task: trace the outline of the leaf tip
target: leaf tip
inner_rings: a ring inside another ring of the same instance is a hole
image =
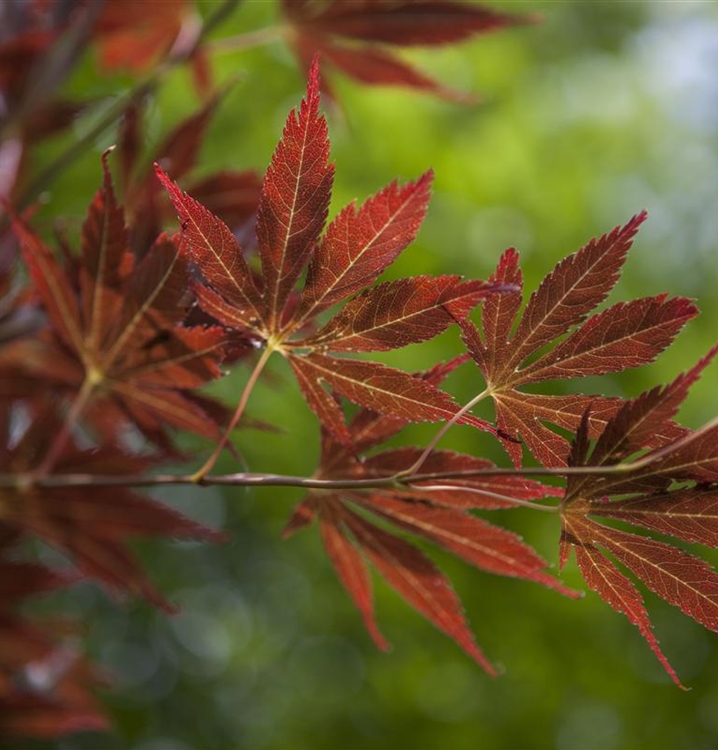
[[[643,209],[629,219],[620,230],[621,233],[627,233],[628,235],[626,239],[632,239],[640,227],[648,218],[648,210]]]
[[[109,167],[109,156],[116,150],[116,145],[114,144],[106,148],[101,155],[101,160],[103,175],[103,184],[102,188],[106,194],[111,194],[109,199],[114,200],[113,192],[114,194],[111,171]]]
[[[153,164],[153,168],[156,175],[161,182],[166,186],[171,184],[171,180],[167,174],[162,168],[156,160]]]
[[[435,177],[435,173],[433,168],[429,168],[421,175],[417,181],[417,185],[422,186],[429,191],[433,183]]]
[[[319,101],[321,84],[320,68],[319,64],[320,56],[318,52],[316,52],[313,57],[309,70],[307,92],[307,100],[310,102]]]

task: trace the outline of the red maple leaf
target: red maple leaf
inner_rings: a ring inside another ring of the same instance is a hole
[[[136,73],[145,71],[157,63],[180,39],[183,29],[192,24],[193,3],[189,0],[166,0],[148,3],[141,0],[106,0],[94,29],[95,44],[101,66],[108,70],[124,68]]]
[[[636,468],[610,474],[570,476],[562,507],[563,529],[561,544],[562,565],[574,549],[578,565],[587,583],[610,605],[636,625],[673,680],[681,684],[655,639],[640,591],[618,566],[626,569],[652,591],[711,630],[718,631],[718,575],[707,562],[671,544],[647,535],[626,531],[600,521],[618,521],[690,543],[718,547],[718,492],[708,482],[718,482],[718,428],[710,427],[693,435],[687,430],[677,442],[646,451],[654,442],[653,433],[666,430],[690,387],[718,351],[717,346],[691,370],[663,388],[655,388],[624,404],[600,433],[592,450],[588,438],[588,415],[583,419],[569,460],[572,466],[609,468],[635,460]]]
[[[112,591],[138,593],[165,610],[172,611],[173,607],[151,584],[125,544],[134,538],[160,536],[220,541],[222,534],[194,522],[166,506],[148,499],[124,487],[80,488],[5,488],[0,505],[0,519],[4,529],[35,536],[66,554],[83,575],[96,579]],[[71,440],[66,445],[54,468],[56,474],[128,475],[144,473],[158,463],[154,457],[132,455],[113,445],[80,450]],[[33,420],[15,446],[5,451],[1,463],[3,472],[20,474],[35,470],[47,453],[62,424],[52,407],[43,404],[30,409]],[[38,585],[52,585],[52,580],[29,571],[30,577],[23,587],[30,586],[34,577],[39,577]]]
[[[393,183],[357,208],[353,204],[341,211],[324,232],[333,178],[326,121],[319,113],[319,77],[316,62],[310,77],[307,94],[298,111],[290,114],[265,178],[257,218],[257,243],[262,275],[253,274],[232,232],[221,220],[180,189],[158,167],[158,175],[171,195],[182,224],[184,239],[206,283],[193,285],[201,309],[228,327],[249,334],[264,344],[267,353],[280,351],[294,371],[307,402],[338,442],[350,443],[341,408],[326,388],[364,407],[412,421],[445,421],[459,410],[451,397],[429,382],[383,364],[341,356],[348,352],[383,351],[434,337],[452,324],[454,315],[466,314],[487,295],[502,286],[452,276],[403,278],[366,289],[413,240],[424,217],[429,197],[430,173],[402,187]],[[346,306],[317,331],[317,316],[351,296]],[[306,270],[306,279],[298,295],[294,289]],[[486,427],[482,421],[465,417],[463,421]]]
[[[118,140],[117,156],[121,169],[125,208],[131,233],[130,244],[137,254],[142,256],[160,233],[172,211],[172,206],[150,166],[155,161],[178,180],[209,209],[236,231],[243,232],[252,221],[257,210],[261,189],[261,177],[253,170],[235,171],[226,169],[200,177],[192,176],[208,126],[222,100],[224,92],[217,92],[197,111],[172,128],[148,154],[143,152],[145,137],[143,127],[143,108],[139,102],[132,102],[123,115]]]
[[[66,128],[87,103],[72,101],[58,96],[58,92],[85,48],[90,31],[93,10],[77,8],[69,25],[63,17],[66,14],[56,12],[46,3],[25,3],[10,12],[3,13],[0,43],[0,98],[2,102],[2,133],[0,137],[0,198],[8,200],[16,187],[22,183],[27,162],[28,147],[34,142]]]
[[[395,533],[400,530],[425,539],[483,571],[537,582],[571,596],[576,595],[547,573],[545,561],[516,535],[468,513],[473,509],[515,508],[514,500],[525,501],[557,495],[558,489],[516,476],[481,477],[443,480],[439,483],[428,479],[412,481],[410,486],[392,485],[372,489],[312,490],[296,508],[285,530],[285,536],[317,519],[325,549],[340,580],[361,613],[370,635],[381,649],[389,648],[375,621],[371,581],[366,561],[370,561],[385,580],[413,607],[454,640],[483,668],[495,675],[495,670],[478,647],[464,616],[460,602],[447,579],[422,551]],[[418,448],[388,449],[365,457],[352,454],[323,430],[320,465],[314,477],[320,480],[367,480],[397,476],[414,466],[423,451]],[[407,422],[362,408],[353,418],[348,428],[355,448],[369,452],[401,430]],[[490,469],[493,465],[487,460],[449,451],[434,451],[422,464],[422,475]],[[463,357],[443,366],[414,377],[438,383]]]
[[[122,426],[131,423],[156,442],[168,448],[166,425],[190,430],[213,439],[220,434],[214,418],[219,407],[191,391],[220,375],[219,365],[226,336],[222,328],[182,325],[193,300],[188,293],[188,264],[176,238],[161,235],[138,264],[129,247],[123,211],[117,202],[105,157],[103,183],[90,206],[82,230],[81,255],[78,261],[70,259],[64,269],[48,246],[18,218],[14,222],[24,260],[47,315],[52,331],[40,341],[20,341],[13,361],[22,362],[45,388],[47,381],[57,383],[86,404],[83,413],[102,433],[119,435]],[[5,357],[12,361],[12,352]]]
[[[8,738],[14,736],[54,737],[71,731],[104,730],[110,727],[90,689],[100,686],[99,674],[74,649],[50,636],[48,624],[33,624],[15,611],[29,597],[66,585],[74,580],[72,576],[51,570],[39,564],[9,559],[20,536],[16,530],[0,521],[0,737]]]
[[[0,616],[0,736],[4,739],[27,737],[49,739],[78,731],[106,731],[111,726],[92,691],[103,684],[97,671],[72,648],[58,644],[42,629],[24,620],[2,612]]]
[[[282,0],[281,8],[289,27],[289,41],[303,65],[308,69],[315,55],[320,54],[323,62],[362,83],[378,85],[398,85],[425,91],[453,101],[472,101],[474,97],[441,84],[402,60],[391,48],[401,47],[446,45],[514,25],[535,22],[536,16],[510,15],[481,6],[447,0],[336,0],[319,4],[302,0]]]
[[[589,427],[592,437],[620,407],[622,399],[583,394],[547,395],[524,391],[523,386],[541,382],[617,372],[651,362],[698,311],[689,299],[661,295],[616,304],[586,319],[589,313],[605,299],[617,281],[633,238],[646,213],[641,213],[619,228],[588,243],[580,251],[560,261],[532,295],[517,322],[523,282],[518,253],[512,248],[505,252],[489,282],[515,285],[520,291],[489,297],[483,306],[481,330],[468,321],[461,322],[464,341],[486,381],[486,393],[494,400],[497,429],[514,464],[521,465],[523,441],[539,461],[547,466],[564,466],[568,452],[568,440],[546,426],[547,422],[575,433],[587,408],[591,406]],[[676,438],[682,431],[671,423],[664,424],[665,433],[654,433],[655,444]]]

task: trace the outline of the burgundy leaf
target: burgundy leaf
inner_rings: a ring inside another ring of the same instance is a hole
[[[320,13],[309,4],[284,0],[285,11],[290,18],[296,18],[305,25],[324,33],[371,42],[379,42],[403,46],[416,45],[440,45],[460,41],[477,34],[484,33],[515,24],[527,22],[528,17],[509,15],[480,6],[446,0],[401,0],[390,2],[386,0],[364,2],[330,2]]]
[[[425,216],[429,199],[433,172],[428,172],[418,180],[401,187],[396,183],[391,184],[369,199],[357,210],[353,203],[343,209],[330,224],[310,263],[306,285],[300,303],[300,314],[304,317],[316,314],[362,289],[374,281],[414,239]]]
[[[316,334],[298,343],[298,346],[316,347],[320,350],[356,352],[361,351],[385,351],[430,339],[441,333],[459,316],[465,316],[486,296],[495,290],[481,281],[460,282],[460,277],[452,276],[431,277],[423,276],[386,282],[363,292],[352,300]]]
[[[591,318],[577,331],[555,347],[550,353],[523,369],[521,377],[524,383],[549,379],[579,377],[620,371],[652,362],[660,352],[670,345],[677,334],[689,320],[698,314],[697,308],[686,298],[666,298],[666,294],[651,298],[646,298],[618,304]]]
[[[670,536],[692,542],[718,548],[718,489],[708,489],[693,488],[681,489],[670,492],[608,502],[593,502],[589,514],[620,520]]]
[[[379,492],[361,502],[367,509],[384,517],[388,520],[443,547],[456,556],[485,571],[496,574],[538,582],[575,598],[579,593],[567,588],[545,572],[546,562],[516,535],[454,508],[430,507],[424,504],[407,502],[388,497]]]
[[[495,675],[496,671],[478,647],[464,617],[460,602],[449,582],[433,564],[415,547],[369,523],[357,515],[346,511],[343,520],[363,550],[384,578],[405,600],[438,628],[458,643],[471,658],[491,675]]]
[[[620,399],[579,395],[560,397],[526,393],[520,386],[550,379],[572,378],[618,371],[650,362],[669,345],[685,323],[697,314],[695,306],[685,298],[668,298],[664,295],[616,305],[586,321],[587,313],[604,300],[616,282],[634,236],[646,214],[641,212],[626,224],[591,242],[559,263],[531,296],[520,320],[513,331],[521,302],[520,291],[488,297],[484,303],[481,332],[468,321],[459,321],[466,346],[483,374],[496,408],[496,425],[499,433],[511,439],[502,441],[514,463],[519,466],[523,457],[519,440],[524,441],[534,455],[546,466],[564,466],[569,449],[566,439],[548,426],[552,424],[571,431],[576,430],[586,409],[591,406],[591,436],[595,437],[620,406]],[[516,252],[511,248],[502,257],[488,283],[522,286],[522,277]],[[675,438],[678,431],[665,424],[666,435],[656,436],[653,445],[660,444],[665,437]]]
[[[326,552],[339,577],[342,584],[349,594],[362,615],[366,627],[377,646],[384,651],[389,650],[390,646],[379,630],[375,620],[372,588],[369,573],[360,552],[351,541],[347,538],[338,524],[339,520],[322,515],[320,522],[320,530]]]
[[[182,223],[183,235],[195,261],[202,270],[203,275],[222,296],[237,308],[236,315],[242,318],[245,327],[252,321],[259,321],[260,300],[253,279],[240,248],[232,232],[221,220],[184,192],[165,175],[160,168],[156,167],[157,175],[169,193]]]
[[[283,136],[276,149],[266,175],[258,211],[257,226],[258,245],[265,279],[265,301],[271,331],[282,323],[282,313],[290,293],[314,250],[327,217],[333,179],[334,166],[329,164],[329,144],[326,121],[319,113],[319,71],[316,61],[311,70],[307,94],[298,111],[290,113],[285,126]]]
[[[315,388],[325,383],[335,392],[364,407],[412,421],[445,421],[450,419],[458,412],[458,407],[450,396],[424,381],[404,372],[377,363],[328,357],[318,354],[311,354],[306,356],[290,356],[289,361],[294,371]],[[336,433],[337,438],[341,443],[341,435]],[[333,426],[326,425],[333,431]]]
[[[57,333],[69,347],[78,349],[82,347],[83,339],[78,302],[73,290],[51,250],[19,219],[13,219],[13,227],[20,243],[23,260],[28,268],[37,291]]]
[[[355,0],[351,2],[339,0],[318,4],[296,0],[282,0],[282,10],[292,29],[292,43],[305,66],[317,52],[327,61],[347,74],[363,82],[375,84],[399,84],[427,91],[454,100],[471,98],[443,86],[410,67],[380,45],[388,45],[408,47],[418,45],[436,46],[459,42],[474,36],[517,24],[535,22],[536,16],[509,15],[480,6],[448,0]]]
[[[661,649],[652,631],[651,623],[640,593],[632,582],[625,576],[592,544],[578,544],[573,546],[580,571],[589,587],[601,596],[604,601],[616,611],[625,615],[638,629],[671,678],[679,687],[683,686]],[[568,548],[572,538],[571,533],[572,526],[568,524],[561,543]]]

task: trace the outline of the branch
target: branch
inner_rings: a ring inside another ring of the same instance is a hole
[[[550,476],[561,477],[581,475],[593,475],[598,476],[625,473],[634,469],[634,463],[597,467],[560,467],[556,468],[534,467],[507,468],[497,467],[481,469],[426,473],[399,477],[395,475],[357,479],[321,479],[278,474],[245,472],[198,477],[194,474],[117,475],[79,474],[61,474],[39,477],[32,474],[0,474],[0,489],[33,487],[50,489],[88,487],[145,487],[188,484],[238,486],[283,486],[325,490],[378,488],[388,486],[409,487],[419,482],[438,482],[455,479],[502,476]],[[452,489],[468,489],[462,486],[453,486]],[[639,460],[635,465],[640,468],[644,464]],[[425,487],[413,487],[413,489],[428,489]]]

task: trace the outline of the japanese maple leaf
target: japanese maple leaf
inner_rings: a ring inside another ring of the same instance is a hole
[[[6,611],[10,612],[27,597],[54,590],[71,582],[73,578],[65,574],[36,563],[17,560],[13,556],[13,548],[17,545],[20,538],[18,531],[10,526],[0,522],[0,611]]]
[[[124,113],[118,137],[117,153],[124,185],[125,210],[131,230],[130,244],[137,254],[142,256],[158,235],[172,211],[171,204],[149,165],[156,161],[169,171],[209,209],[236,231],[243,231],[252,221],[257,210],[261,189],[261,177],[253,170],[235,171],[226,169],[200,177],[192,177],[208,126],[223,98],[224,91],[216,93],[197,111],[170,130],[148,154],[143,153],[142,145],[144,141],[143,108],[139,102],[133,102]]]
[[[653,442],[653,433],[665,429],[696,379],[718,351],[717,346],[699,364],[664,388],[655,388],[624,404],[600,433],[591,451],[588,436],[588,418],[584,418],[571,453],[571,466],[608,468],[642,456],[635,469],[600,475],[570,476],[562,506],[563,530],[561,541],[562,566],[574,549],[578,566],[588,585],[616,610],[636,625],[672,679],[681,684],[657,643],[640,592],[618,566],[625,568],[649,589],[711,630],[718,631],[718,575],[707,562],[669,543],[610,526],[601,521],[619,521],[686,542],[718,548],[718,491],[709,482],[718,482],[718,428],[710,427],[690,441],[685,434],[674,444],[647,451]]]
[[[101,66],[108,70],[123,68],[136,72],[145,71],[158,62],[180,38],[182,30],[193,24],[193,3],[189,0],[166,0],[148,3],[141,0],[106,0],[94,29],[95,42]]]
[[[525,501],[556,494],[556,489],[517,476],[483,477],[434,481],[422,479],[403,487],[394,483],[385,487],[314,490],[297,506],[287,526],[285,536],[316,519],[327,554],[342,583],[362,615],[367,629],[380,649],[388,649],[388,644],[376,625],[368,561],[409,604],[459,644],[470,657],[491,674],[495,670],[478,647],[463,614],[461,604],[449,581],[423,552],[395,532],[399,530],[423,538],[484,571],[538,582],[569,595],[575,595],[546,572],[546,562],[517,536],[467,512],[471,509],[512,508],[512,500]],[[412,467],[423,451],[418,448],[389,449],[363,457],[352,454],[323,430],[320,466],[314,477],[319,480],[368,480],[391,477]],[[348,425],[354,446],[366,451],[373,449],[402,429],[406,422],[362,408]],[[481,470],[493,467],[489,461],[450,451],[433,451],[422,465],[422,476],[445,472]],[[439,382],[461,358],[446,368],[437,367],[415,378]]]
[[[66,390],[79,392],[77,399],[87,417],[103,430],[118,433],[123,424],[132,423],[151,439],[167,447],[166,425],[187,429],[211,438],[217,438],[217,405],[191,391],[220,375],[219,367],[225,335],[221,328],[182,325],[193,300],[187,292],[188,264],[175,238],[160,236],[139,264],[128,246],[123,211],[117,202],[105,156],[103,160],[104,180],[88,210],[82,229],[81,258],[63,268],[49,247],[18,218],[14,222],[24,260],[48,316],[52,334],[42,342],[21,342],[22,351],[43,346],[41,353],[28,358],[27,367],[37,376],[62,385]]]
[[[0,99],[2,103],[2,132],[0,136],[0,197],[8,201],[14,189],[24,182],[29,147],[35,142],[67,127],[87,103],[72,101],[58,96],[64,81],[71,73],[86,46],[96,10],[89,8],[77,8],[70,25],[65,23],[64,13],[51,8],[40,8],[40,3],[26,3],[2,14],[2,30],[0,34]]]
[[[4,739],[27,737],[50,739],[77,731],[106,731],[110,725],[92,691],[101,686],[102,682],[96,669],[72,649],[58,644],[41,628],[23,619],[0,612],[0,736]]]
[[[104,0],[96,23],[93,28],[93,39],[100,67],[107,72],[122,69],[138,74],[155,69],[165,60],[182,60],[188,63],[196,89],[203,97],[211,93],[213,87],[211,67],[208,52],[201,43],[204,27],[193,0],[162,0],[158,2],[146,2],[142,0]]]
[[[452,314],[466,314],[497,286],[452,276],[433,278],[423,276],[386,282],[367,288],[413,240],[426,213],[431,173],[402,187],[393,183],[357,208],[353,204],[341,211],[322,234],[331,195],[333,167],[329,162],[329,144],[326,121],[319,113],[319,76],[316,61],[309,79],[307,94],[298,111],[291,113],[264,180],[257,218],[257,243],[262,275],[253,274],[231,230],[217,217],[175,185],[158,167],[158,175],[171,195],[183,227],[183,237],[206,283],[193,285],[201,309],[230,328],[248,333],[264,344],[266,356],[277,350],[288,360],[309,405],[338,442],[351,442],[340,407],[326,388],[362,406],[411,421],[445,421],[459,410],[452,398],[427,381],[382,364],[345,357],[347,353],[388,350],[435,337],[453,322]],[[325,325],[317,330],[317,316],[346,299],[351,298]],[[299,295],[294,290],[306,270],[306,277]],[[483,427],[480,420],[463,419]]]
[[[434,46],[447,45],[506,27],[535,21],[537,17],[505,14],[479,5],[443,0],[332,0],[322,3],[315,3],[304,0],[282,0],[281,8],[289,27],[289,41],[302,64],[308,69],[317,52],[326,64],[363,83],[378,85],[398,85],[425,91],[450,100],[472,101],[473,97],[441,84],[400,59],[391,47]]]
[[[140,537],[188,538],[218,541],[224,538],[220,533],[196,523],[164,505],[157,503],[126,488],[109,486],[101,488],[60,488],[4,489],[0,498],[0,524],[18,534],[29,534],[64,552],[83,575],[96,579],[112,592],[140,594],[157,606],[170,612],[175,608],[153,587],[127,547],[127,542]],[[153,457],[131,455],[114,446],[80,450],[72,440],[65,447],[54,468],[56,474],[132,475],[145,473],[158,462]],[[35,470],[63,425],[48,404],[30,405],[33,421],[15,446],[5,451],[1,461],[2,472],[20,474]]]
[[[0,737],[16,736],[53,737],[72,731],[108,729],[109,724],[89,689],[99,686],[99,676],[91,666],[70,649],[52,639],[47,625],[34,624],[18,614],[17,609],[29,597],[49,591],[72,582],[73,577],[38,564],[9,559],[20,537],[16,530],[0,521]]]
[[[592,437],[620,407],[621,399],[582,394],[546,395],[523,390],[523,386],[546,381],[617,372],[651,362],[670,343],[686,322],[697,314],[697,308],[686,298],[662,295],[618,303],[586,319],[589,313],[607,297],[617,280],[636,231],[647,215],[641,212],[620,228],[589,242],[581,250],[565,258],[549,273],[531,296],[519,320],[522,291],[489,297],[483,306],[481,330],[465,320],[461,323],[464,341],[486,381],[486,394],[494,399],[496,424],[504,445],[516,466],[522,462],[522,440],[539,461],[547,466],[564,466],[568,452],[568,441],[547,426],[546,422],[574,432],[590,404],[590,430]],[[512,248],[504,252],[490,282],[523,286],[518,253]],[[676,438],[681,429],[667,422],[663,432],[654,434],[655,444]]]

